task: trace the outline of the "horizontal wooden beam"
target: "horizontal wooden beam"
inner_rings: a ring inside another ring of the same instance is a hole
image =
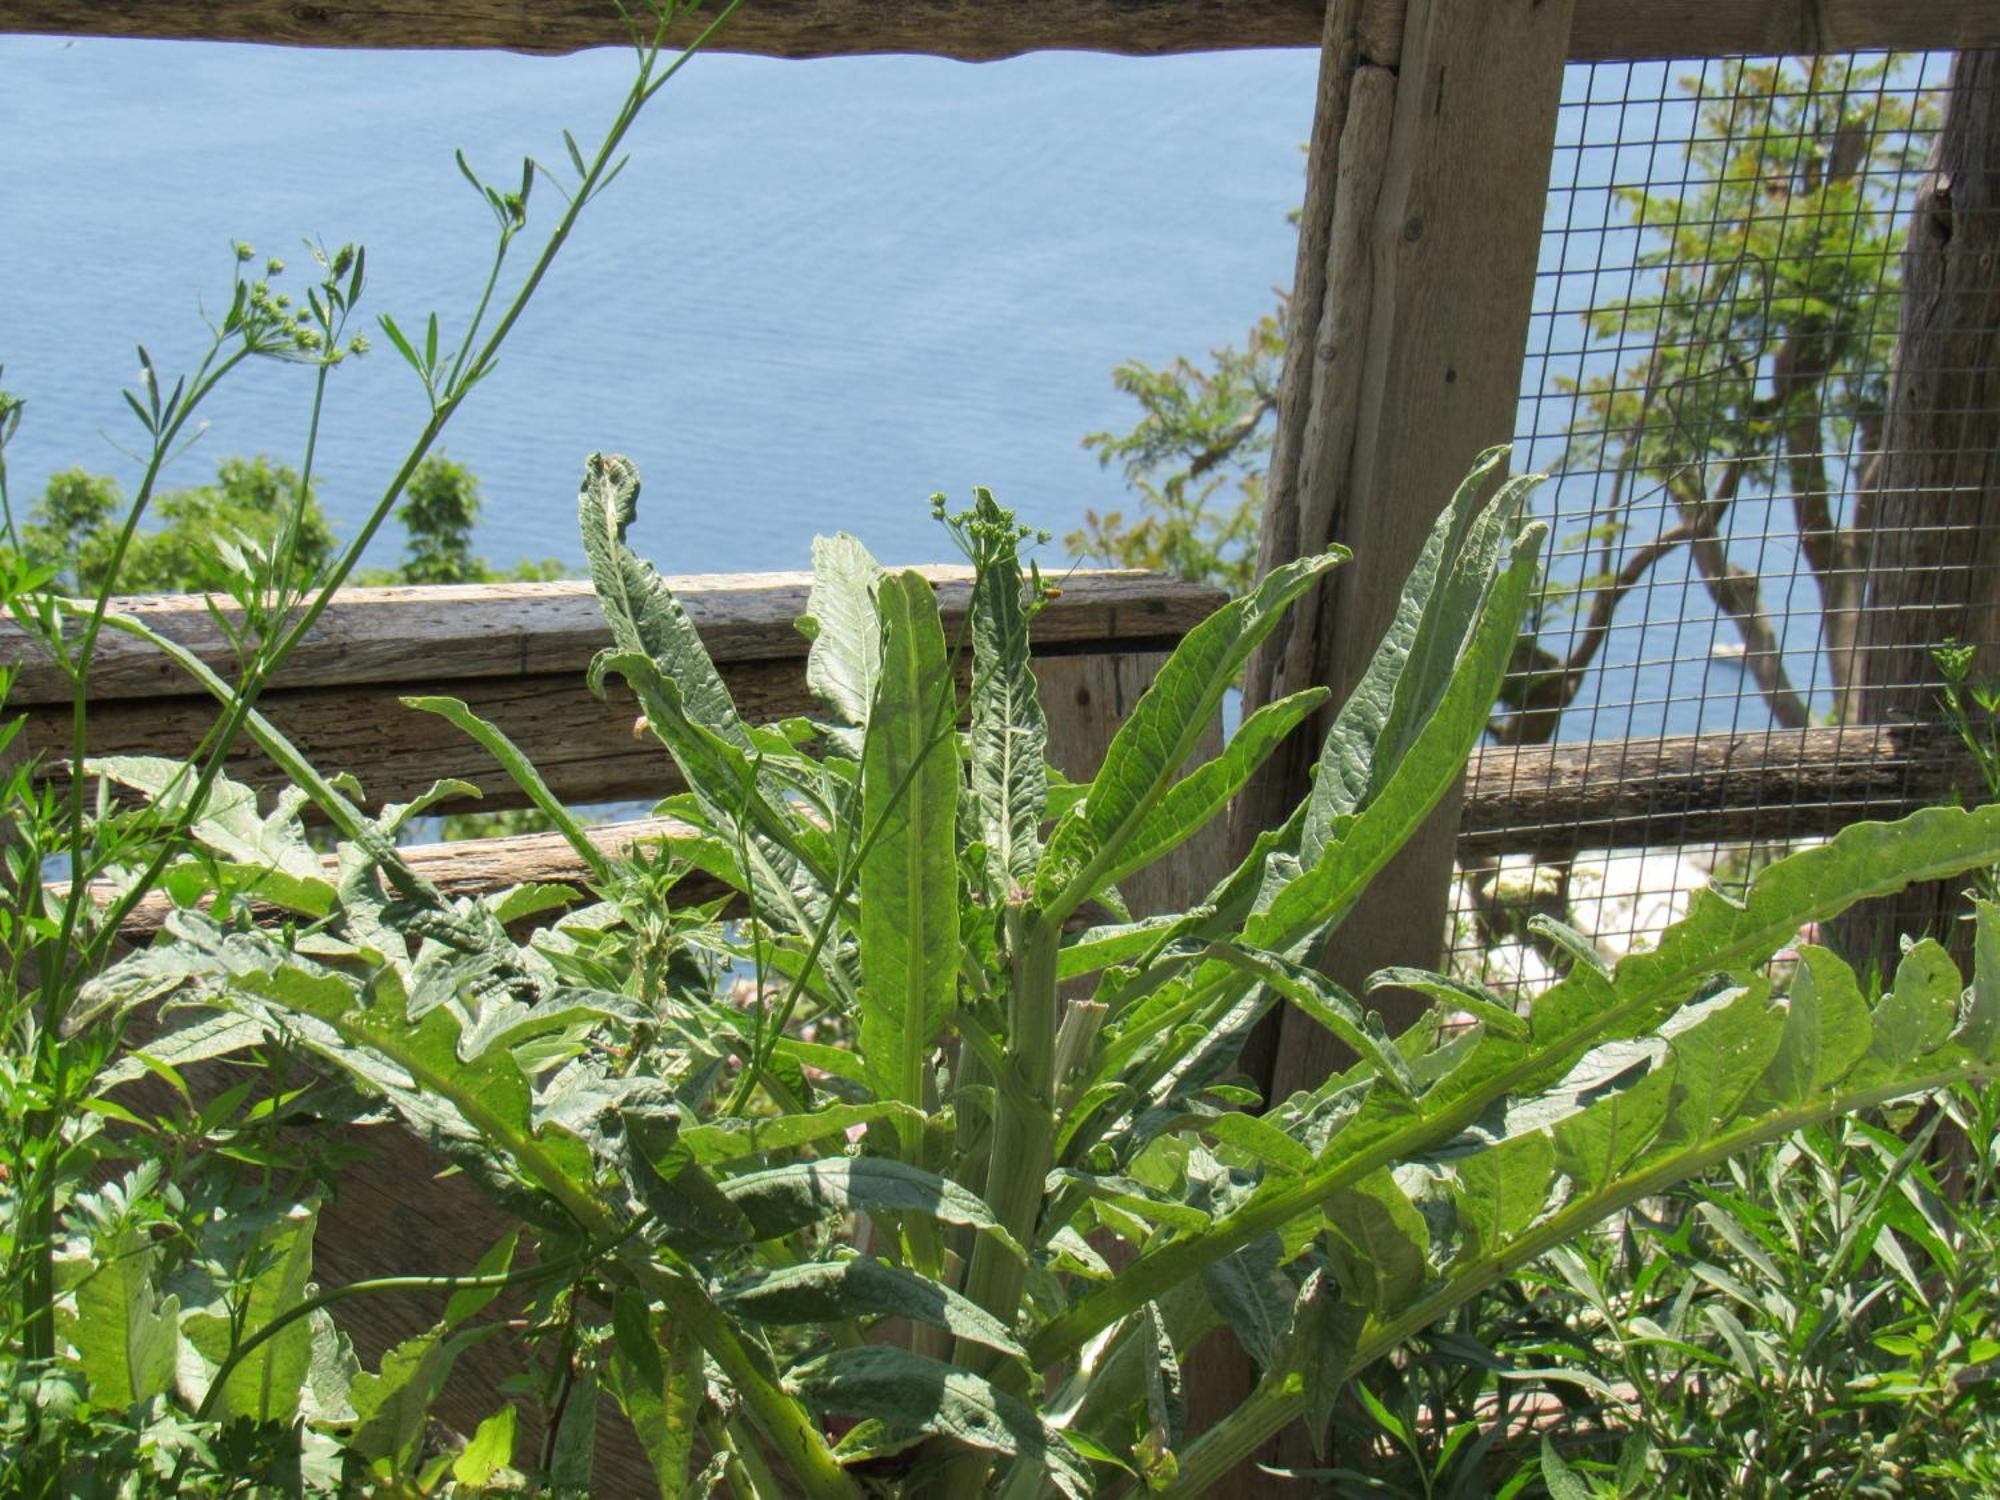
[[[343,589],[271,682],[278,689],[581,674],[611,638],[588,581]],[[1043,651],[1179,638],[1224,601],[1223,593],[1142,570],[1102,570],[1072,575],[1036,618],[1034,643]],[[667,579],[718,665],[803,661],[810,646],[794,623],[805,613],[812,575],[805,572],[675,576]],[[114,609],[133,614],[228,676],[237,658],[227,629],[241,621],[235,606],[195,595],[153,595],[113,600]],[[190,683],[171,661],[136,637],[105,631],[90,678],[94,701],[188,695]],[[0,620],[0,661],[21,667],[8,701],[15,706],[67,703],[69,683],[11,621]],[[948,634],[961,624],[969,596],[970,568],[932,564],[917,569],[935,584]]]
[[[1510,853],[1531,853],[1550,861],[1582,851],[1821,836],[1854,822],[1895,817],[1952,794],[1974,795],[1977,771],[1957,740],[1939,730],[1892,726],[1851,727],[1481,749],[1469,766],[1458,848],[1460,862],[1477,862]]]
[[[1976,769],[1954,740],[1938,731],[1891,727],[1848,727],[1761,734],[1678,737],[1656,741],[1612,741],[1480,750],[1469,767],[1457,855],[1462,864],[1484,863],[1508,854],[1530,854],[1551,863],[1593,850],[1825,836],[1862,819],[1888,819],[1976,786]],[[452,896],[484,896],[524,882],[583,885],[589,872],[559,834],[536,834],[420,846],[405,851],[412,864]],[[613,855],[686,833],[685,826],[667,818],[601,824],[589,834],[598,847]],[[156,931],[168,908],[161,897],[136,909],[125,932],[136,941]],[[675,898],[693,903],[714,899],[722,888],[697,872],[676,887]]]
[[[347,591],[340,597],[261,699],[260,709],[318,766],[355,773],[371,807],[409,799],[447,776],[474,784],[488,809],[523,805],[511,779],[446,720],[402,706],[405,695],[457,696],[513,738],[558,796],[573,805],[656,798],[676,787],[668,758],[650,735],[635,731],[636,703],[617,682],[601,700],[587,690],[584,668],[610,638],[587,584],[544,584]],[[818,710],[803,680],[807,643],[792,624],[804,608],[809,579],[800,573],[677,579],[677,590],[747,719],[760,723]],[[1034,620],[1037,655],[1120,656],[1169,648],[1224,600],[1219,591],[1135,570],[1072,574]],[[170,664],[136,638],[108,633],[94,676],[88,737],[92,754],[184,757],[194,752],[216,717],[212,699],[191,694]],[[70,715],[61,674],[34,660],[25,638],[10,624],[0,624],[0,659],[25,663],[9,707],[25,707],[26,727],[12,749],[58,765],[68,754]],[[231,664],[227,637],[199,599],[166,596],[124,604],[225,671]],[[230,776],[266,792],[285,785],[281,772],[244,740],[228,763]],[[968,596],[967,569],[933,567],[949,632],[957,632]]]
[[[448,897],[477,899],[525,883],[568,884],[583,892],[591,872],[568,842],[557,834],[529,834],[411,846],[402,851],[404,860]],[[604,824],[588,830],[591,842],[611,858],[623,858],[639,845],[693,835],[688,826],[671,819],[652,818]],[[142,942],[157,933],[173,906],[164,892],[156,892],[136,905],[120,929],[127,941]],[[727,893],[721,882],[696,869],[675,885],[674,901],[691,905],[707,902]],[[262,920],[277,910],[252,906]],[[336,872],[333,856],[324,861],[330,879]],[[110,900],[116,894],[107,887],[102,899]]]
[[[1138,55],[1319,46],[1324,0],[841,0],[750,0],[712,44],[721,50],[786,58],[912,52],[983,62],[1043,50],[1079,50]],[[148,0],[142,4],[114,4],[101,0],[0,0],[0,32],[221,40],[321,47],[500,49],[554,54],[627,43],[625,24],[609,0],[362,0],[306,5],[287,0]],[[1917,50],[2000,45],[2000,0],[1577,0],[1568,55],[1577,61],[1888,49]],[[1400,18],[1404,0],[1373,0],[1384,18]],[[1370,22],[1375,33],[1393,33],[1397,20]]]

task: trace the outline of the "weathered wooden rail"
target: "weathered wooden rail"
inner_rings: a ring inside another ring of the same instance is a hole
[[[519,807],[524,800],[502,770],[442,718],[403,707],[405,695],[459,697],[514,738],[559,797],[576,804],[658,797],[675,786],[667,758],[650,736],[634,733],[636,707],[622,686],[597,699],[585,686],[587,664],[611,639],[587,582],[344,590],[267,688],[260,707],[317,765],[358,775],[370,806],[409,799],[447,776],[477,785],[485,808]],[[802,572],[670,579],[747,717],[760,722],[815,711],[803,677],[808,643],[793,624],[804,611],[811,578]],[[1099,663],[1166,650],[1221,601],[1221,593],[1139,571],[1074,574],[1035,619],[1034,647],[1039,656]],[[135,637],[106,632],[91,679],[91,753],[187,756],[213,720],[215,707],[165,657]],[[69,753],[68,686],[53,664],[35,658],[15,626],[0,623],[0,659],[23,662],[10,703],[28,716],[20,748],[57,762]],[[229,639],[199,596],[162,596],[119,603],[229,676],[236,664]],[[958,628],[969,590],[969,569],[931,566],[949,632]],[[245,741],[227,764],[230,776],[265,791],[284,784],[278,769]]]
[[[1088,50],[1138,55],[1321,45],[1324,0],[837,0],[751,0],[712,43],[715,50],[788,57],[914,52],[983,62],[1040,50]],[[95,0],[0,0],[0,32],[211,39],[319,47],[487,48],[554,54],[627,43],[629,33],[616,7],[604,0],[370,0],[301,4],[288,0],[156,0],[124,5]],[[1614,60],[1731,54],[1765,54],[2000,45],[2000,10],[1982,0],[1576,0],[1568,53],[1572,60]],[[1391,51],[1403,25],[1407,0],[1366,0],[1362,25]]]
[[[403,695],[456,695],[499,724],[534,760],[555,792],[573,804],[659,797],[676,785],[668,760],[648,735],[634,733],[634,704],[618,685],[599,700],[584,685],[587,663],[610,639],[586,583],[346,590],[265,692],[263,708],[318,764],[358,775],[370,805],[406,799],[449,775],[481,787],[483,808],[518,807],[524,800],[499,768],[442,718],[404,708]],[[1518,851],[1558,860],[1583,850],[1753,839],[1831,830],[1915,801],[1937,800],[1973,786],[1972,766],[1950,735],[1920,727],[1864,726],[1481,749],[1469,766],[1458,831],[1459,859],[1475,863]],[[1058,758],[1080,773],[1161,655],[1222,600],[1217,591],[1138,571],[1078,573],[1036,619],[1034,639]],[[783,573],[672,579],[747,716],[760,721],[814,710],[803,676],[807,643],[793,623],[806,607],[808,576]],[[94,754],[188,755],[213,719],[215,705],[145,642],[113,633],[105,636],[92,679],[91,747]],[[581,881],[585,870],[560,837],[529,835],[420,848],[411,857],[449,891],[476,895],[522,881]],[[28,715],[20,746],[56,767],[68,752],[67,679],[31,654],[16,627],[0,622],[0,659],[22,664],[11,704]],[[226,673],[234,663],[228,637],[201,598],[163,595],[121,603]],[[674,833],[664,819],[609,822],[593,836],[614,851]],[[247,744],[230,761],[230,774],[269,793],[284,783],[278,770]],[[931,567],[949,629],[963,619],[968,569]],[[136,912],[133,937],[157,925],[159,910]]]

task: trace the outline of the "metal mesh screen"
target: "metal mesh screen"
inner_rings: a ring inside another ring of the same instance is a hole
[[[1946,637],[1990,646],[2000,584],[1996,265],[1987,249],[1983,285],[1963,253],[1996,244],[1991,58],[1907,54],[1571,67],[1565,81],[1517,434],[1516,465],[1551,473],[1538,503],[1550,524],[1545,595],[1470,783],[1450,945],[1457,970],[1500,988],[1547,975],[1556,948],[1526,923],[1536,913],[1573,925],[1610,957],[1646,944],[1701,884],[1739,882],[1770,855],[1862,818],[1895,816],[1969,781],[1951,735],[1934,730],[1940,673],[1930,649]],[[1914,906],[1885,920],[1915,926],[1925,914]]]

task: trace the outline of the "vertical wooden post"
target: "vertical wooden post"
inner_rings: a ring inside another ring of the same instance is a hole
[[[1291,329],[1263,532],[1264,567],[1340,541],[1356,558],[1299,605],[1249,666],[1245,711],[1313,684],[1330,685],[1337,705],[1354,686],[1394,613],[1402,582],[1435,518],[1478,452],[1513,432],[1573,0],[1409,0],[1398,28],[1379,4],[1334,0],[1329,11]],[[1368,974],[1387,964],[1435,965],[1443,942],[1458,805],[1454,795],[1345,922],[1325,960],[1330,974],[1358,991]],[[1332,1038],[1290,1016],[1267,1026],[1245,1062],[1275,1098],[1324,1078],[1337,1057]],[[1241,853],[1260,829],[1277,825],[1305,793],[1316,736],[1297,735],[1239,800],[1232,836]]]
[[[1866,550],[1866,604],[1858,620],[1860,723],[1936,722],[1940,679],[1931,651],[1949,638],[1976,648],[1975,681],[2000,672],[2000,378],[2000,278],[2000,51],[1968,51],[1955,58],[1945,114],[1912,209],[1903,256],[1900,322],[1875,474],[1859,499],[1855,527]],[[1838,946],[1856,965],[1892,972],[1902,934],[1930,934],[1970,953],[1962,881],[1927,884],[1853,908],[1838,923]]]
[[[1513,434],[1573,0],[1332,0],[1328,9],[1278,428],[1263,523],[1262,569],[1340,541],[1356,558],[1300,603],[1252,661],[1246,677],[1245,712],[1315,683],[1331,686],[1337,706],[1364,672],[1429,528],[1479,451]],[[1458,811],[1454,793],[1346,920],[1323,966],[1358,994],[1368,974],[1388,964],[1435,965],[1443,943]],[[1246,1048],[1244,1067],[1272,1100],[1322,1080],[1341,1059],[1333,1039],[1295,1015],[1272,1015]],[[1240,858],[1260,830],[1278,825],[1304,795],[1318,735],[1297,734],[1237,802],[1231,839]],[[1236,1344],[1217,1338],[1195,1353],[1189,1376],[1195,1430],[1226,1413],[1248,1392],[1252,1372]],[[1294,1488],[1244,1466],[1216,1494],[1248,1499]],[[1316,1455],[1296,1431],[1269,1457],[1284,1466],[1313,1467]]]

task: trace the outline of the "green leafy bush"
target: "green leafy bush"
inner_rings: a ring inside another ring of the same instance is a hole
[[[311,496],[316,442],[334,368],[367,344],[355,330],[367,259],[358,246],[310,247],[314,270],[297,300],[272,288],[283,267],[238,244],[233,276],[200,355],[178,376],[139,347],[140,378],[124,399],[143,431],[130,503],[85,477],[60,481],[32,539],[10,496],[5,451],[23,421],[24,400],[0,390],[0,603],[12,638],[0,670],[0,702],[13,689],[21,654],[66,687],[64,754],[20,754],[21,715],[0,718],[0,1215],[0,1470],[8,1496],[146,1496],[485,1491],[504,1478],[514,1432],[504,1412],[436,1465],[425,1412],[455,1352],[491,1330],[460,1328],[501,1285],[547,1283],[559,1258],[513,1273],[503,1244],[480,1276],[452,1278],[444,1322],[362,1373],[322,1313],[324,1305],[382,1287],[362,1283],[308,1296],[315,1207],[340,1158],[302,1143],[293,1118],[347,1119],[356,1096],[297,1074],[289,1037],[265,1043],[228,1018],[124,1050],[123,1015],[95,998],[130,917],[148,900],[202,902],[218,921],[241,922],[249,892],[313,901],[322,868],[297,833],[298,798],[265,815],[221,772],[267,681],[328,606],[464,402],[482,382],[584,210],[623,165],[622,145],[645,106],[735,7],[695,37],[682,28],[697,0],[651,0],[633,18],[636,70],[592,151],[564,132],[569,170],[524,161],[518,186],[497,187],[458,161],[496,227],[489,273],[468,318],[449,329],[432,313],[413,340],[386,314],[379,326],[421,380],[425,415],[353,539],[328,556]],[[191,566],[238,607],[213,616],[235,647],[231,679],[205,675],[221,704],[190,763],[132,762],[101,777],[90,769],[93,666],[105,629],[135,627],[109,607],[115,589],[147,586]],[[253,359],[293,364],[310,378],[309,435],[295,473],[258,462],[225,467],[221,485],[177,500],[160,482],[217,387]],[[524,263],[508,261],[529,226],[528,200],[541,179],[563,202]],[[219,1057],[222,1083],[208,1091],[180,1068]],[[135,778],[146,799],[108,796],[110,774]],[[151,1078],[165,1095],[148,1100],[125,1090]]]
[[[132,535],[119,565],[113,591],[133,594],[226,588],[231,565],[224,548],[270,551],[287,516],[296,516],[297,534],[291,544],[298,568],[314,574],[330,563],[339,545],[311,484],[302,485],[296,470],[262,457],[224,459],[213,485],[160,493],[151,506],[160,523]],[[405,532],[404,560],[394,569],[361,569],[355,576],[361,585],[470,583],[561,578],[571,571],[552,559],[497,570],[473,550],[473,536],[482,504],[478,481],[468,468],[434,452],[416,466],[393,513]],[[51,476],[20,526],[20,552],[28,566],[56,568],[56,581],[70,592],[90,594],[111,581],[107,572],[130,504],[116,480],[75,467]]]
[[[297,513],[296,555],[300,567],[317,572],[332,558],[335,540],[317,500],[293,469],[259,457],[224,459],[213,485],[160,493],[153,503],[160,525],[134,534],[117,566],[115,588],[122,593],[168,592],[213,587],[225,576],[227,566],[216,545],[236,540],[255,548],[270,549],[287,514]],[[55,565],[63,588],[90,595],[112,581],[110,566],[130,504],[117,481],[75,467],[51,477],[22,527],[22,551],[30,565]]]
[[[1253,714],[1213,762],[1188,763],[1243,659],[1341,553],[1281,567],[1187,636],[1083,786],[1050,771],[1027,641],[1039,587],[1017,559],[1021,531],[989,495],[946,521],[977,569],[963,640],[950,641],[922,575],[883,572],[851,537],[821,540],[806,629],[820,720],[746,724],[676,599],[624,542],[639,490],[629,462],[594,456],[578,500],[585,550],[613,637],[590,679],[624,682],[689,788],[663,805],[693,831],[636,867],[608,862],[503,735],[448,698],[411,701],[458,724],[506,766],[592,869],[600,901],[521,942],[509,930],[564,899],[538,887],[450,900],[398,856],[391,837],[406,808],[372,819],[257,715],[245,727],[342,833],[337,879],[304,857],[294,802],[256,819],[225,781],[183,807],[210,870],[292,914],[292,929],[251,928],[239,908],[174,913],[170,936],[95,982],[88,1003],[118,1009],[169,993],[302,1047],[392,1109],[535,1229],[540,1263],[568,1267],[568,1413],[602,1390],[623,1406],[672,1496],[706,1457],[745,1493],[968,1495],[1098,1494],[1127,1482],[1197,1494],[1295,1417],[1323,1427],[1342,1385],[1524,1265],[1731,1157],[1855,1109],[2000,1072],[2000,911],[1986,906],[1972,986],[1934,942],[1915,945],[1877,1002],[1833,954],[1813,948],[1782,998],[1759,972],[1773,951],[1854,901],[2000,859],[2000,810],[1931,809],[1896,825],[1860,825],[1758,873],[1738,902],[1705,892],[1654,949],[1608,968],[1579,941],[1569,973],[1520,1011],[1459,982],[1399,969],[1379,978],[1433,994],[1436,1010],[1399,1037],[1306,964],[1448,788],[1479,738],[1533,592],[1540,535],[1498,450],[1482,460],[1433,532],[1368,673],[1332,722],[1312,796],[1190,911],[1130,920],[1116,887],[1193,835],[1325,696],[1311,691]],[[1258,1113],[1231,1067],[1246,1030],[1272,1005],[1294,1005],[1354,1049],[1350,1070]],[[1262,1373],[1247,1403],[1204,1432],[1187,1431],[1179,1359],[1226,1324]],[[661,911],[660,891],[693,865],[736,891],[737,920]],[[190,1055],[235,1045],[205,1014],[180,1035]],[[718,957],[749,976],[740,1003],[705,982]],[[147,789],[160,768],[114,761],[99,773]],[[158,636],[151,638],[217,694],[229,688]],[[962,699],[952,665],[966,648],[973,675]]]

